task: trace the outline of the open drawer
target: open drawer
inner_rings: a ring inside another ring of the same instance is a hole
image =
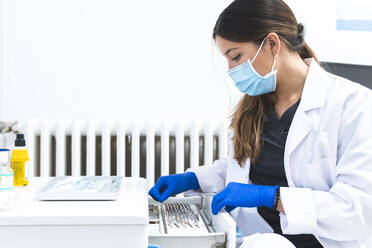
[[[150,198],[149,203],[149,244],[154,244],[158,245],[162,248],[206,247],[215,248],[231,248],[235,247],[236,231],[236,226],[234,221],[227,212],[222,212],[217,215],[212,215],[210,207],[212,196],[193,196],[189,197],[171,197],[166,201],[162,203],[157,202]]]

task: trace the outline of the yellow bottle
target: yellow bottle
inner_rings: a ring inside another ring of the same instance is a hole
[[[29,159],[28,152],[26,148],[26,145],[23,134],[17,134],[17,136],[15,142],[15,146],[12,152],[10,162],[11,160],[11,167],[14,173],[14,186],[27,186],[29,182]]]

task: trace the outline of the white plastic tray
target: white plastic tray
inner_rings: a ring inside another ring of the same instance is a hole
[[[121,185],[122,177],[118,176],[59,176],[54,178],[49,181],[37,191],[36,198],[39,200],[114,200],[118,199],[119,190]]]

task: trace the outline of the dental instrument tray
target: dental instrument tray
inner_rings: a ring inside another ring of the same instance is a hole
[[[172,197],[162,203],[154,201],[152,198],[149,198],[149,244],[154,244],[158,245],[162,248],[202,247],[219,248],[235,247],[235,223],[231,217],[227,212],[221,213],[217,215],[212,215],[210,208],[211,196],[207,200],[205,196],[194,196],[192,197]]]
[[[114,200],[118,199],[119,192],[122,180],[122,177],[118,176],[57,176],[48,181],[45,185],[40,188],[36,195],[36,199],[41,200]]]

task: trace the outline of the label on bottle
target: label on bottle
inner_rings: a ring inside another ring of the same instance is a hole
[[[29,179],[29,163],[27,160],[25,163],[25,181],[27,182]]]
[[[14,185],[14,179],[13,174],[1,174],[0,177],[1,177],[0,184],[0,190],[6,190],[13,189]]]

